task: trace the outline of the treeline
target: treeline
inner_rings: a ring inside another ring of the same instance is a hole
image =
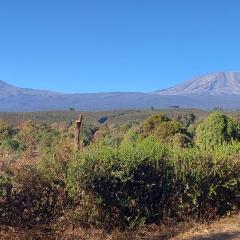
[[[88,227],[92,225],[109,229],[117,227],[132,227],[142,224],[159,223],[169,218],[180,221],[190,218],[201,220],[212,218],[223,215],[229,212],[240,210],[240,125],[236,119],[227,116],[219,112],[213,112],[202,122],[197,122],[194,114],[188,113],[180,115],[173,120],[162,114],[155,114],[142,123],[134,122],[124,124],[106,125],[105,121],[96,128],[92,126],[83,130],[81,151],[76,150],[74,143],[74,126],[70,124],[56,125],[52,126],[30,122],[26,122],[17,127],[11,127],[2,122],[0,126],[1,169],[0,182],[0,220],[2,224],[26,227],[48,223],[54,224],[59,227],[70,224]]]

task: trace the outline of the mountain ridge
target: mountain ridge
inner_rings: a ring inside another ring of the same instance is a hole
[[[205,95],[212,96],[227,96],[225,95],[232,96],[240,96],[240,72],[234,71],[229,71],[227,72],[218,72],[212,73],[198,77],[192,79],[181,84],[166,89],[160,90],[153,92],[154,94],[165,95],[179,95],[183,96],[190,95],[207,96]]]
[[[62,93],[46,90],[39,90],[17,87],[0,80],[0,111],[14,112],[21,111],[27,112],[34,111],[66,110],[70,108],[74,108],[77,110],[92,111],[122,109],[164,108],[168,108],[171,106],[178,106],[182,108],[192,108],[211,109],[215,107],[220,107],[230,109],[240,109],[240,72],[217,72],[195,78],[182,84],[176,86],[151,93],[135,92],[116,92],[94,93]]]

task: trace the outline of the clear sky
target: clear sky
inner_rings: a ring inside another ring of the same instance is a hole
[[[218,71],[240,70],[240,0],[115,0],[6,0],[0,2],[0,79],[18,86],[67,92],[150,91],[167,87],[206,73]]]

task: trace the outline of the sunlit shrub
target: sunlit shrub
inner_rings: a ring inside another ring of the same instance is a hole
[[[206,120],[197,127],[196,132],[196,145],[205,150],[212,149],[217,146],[220,145],[228,143],[234,140],[239,140],[240,138],[240,127],[238,123],[236,122],[231,118],[219,112],[212,112]]]
[[[145,221],[146,223],[157,222],[169,217],[179,219],[183,219],[189,217],[195,217],[199,219],[209,217],[214,217],[235,209],[239,206],[240,182],[239,162],[220,154],[216,155],[214,151],[206,153],[196,148],[179,148],[173,149],[171,144],[168,146],[159,142],[155,137],[149,137],[137,144],[123,144],[119,148],[109,147],[102,145],[94,146],[86,152],[77,157],[69,170],[68,177],[68,189],[74,196],[80,199],[86,194],[92,194],[95,209],[104,209],[104,211],[99,211],[96,219],[102,219],[101,226],[108,226],[109,222],[104,222],[104,218],[108,219],[110,215],[106,218],[106,213],[111,214],[114,208],[115,216],[111,215],[112,221],[116,224],[123,226],[127,226]],[[104,217],[100,214],[104,212]],[[219,152],[224,151],[219,149]]]

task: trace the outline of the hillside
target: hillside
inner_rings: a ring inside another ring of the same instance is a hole
[[[26,89],[10,85],[0,80],[0,111],[11,112],[52,111],[67,110],[70,108],[74,108],[83,111],[94,111],[117,110],[134,109],[169,108],[172,106],[177,106],[181,108],[190,108],[211,109],[218,107],[235,110],[240,108],[240,73],[236,72],[219,72],[196,78],[174,87],[163,90],[156,91],[152,93],[134,92],[91,93],[81,93],[71,94],[61,93],[43,90]]]

